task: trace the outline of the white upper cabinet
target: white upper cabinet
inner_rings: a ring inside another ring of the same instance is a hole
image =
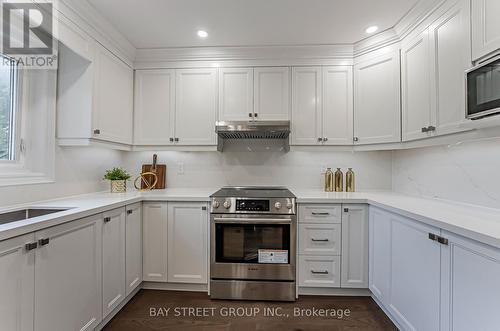
[[[208,226],[209,220],[207,203],[189,202],[169,202],[168,205],[168,267],[168,281],[176,283],[193,283],[206,284],[208,277]]]
[[[96,51],[94,63],[95,68],[94,83],[93,116],[93,137],[97,139],[126,144],[132,144],[133,111],[133,70],[118,58],[96,42]]]
[[[176,97],[175,128],[174,135],[176,144],[181,145],[216,145],[215,127],[217,110],[217,69],[180,69],[176,71]]]
[[[221,68],[219,71],[219,120],[224,121],[247,121],[253,119],[254,115],[253,106],[254,85],[253,84],[253,68]]]
[[[33,308],[34,288],[34,280],[35,272],[34,268],[35,258],[34,245],[32,249],[25,247],[27,243],[35,243],[34,233],[29,234],[2,241],[0,242],[0,318],[2,330],[32,331],[34,324],[34,312]]]
[[[322,103],[321,88],[321,79],[322,67],[296,67],[292,69],[292,105],[291,132],[293,145],[316,145],[322,143],[321,128],[322,124],[321,119],[321,107]]]
[[[500,21],[497,16],[500,12],[500,1],[496,0],[471,0],[472,8],[472,59],[475,60],[486,57],[490,54],[495,53],[500,49]]]
[[[253,112],[255,120],[288,120],[290,116],[290,69],[287,67],[260,67],[254,69],[254,110]]]
[[[466,101],[465,91],[466,91],[464,72],[471,67],[470,18],[469,0],[461,0],[450,8],[437,20],[430,26],[429,33],[431,60],[431,83],[433,87],[431,95],[432,125],[436,127],[436,134],[440,135],[463,131],[461,124],[465,121]]]
[[[323,68],[323,87],[322,128],[322,138],[325,145],[353,145],[353,71],[351,66],[333,66]]]
[[[400,121],[401,114],[400,107],[400,58],[399,51],[389,50],[383,54],[378,54],[373,56],[369,55],[356,63],[354,67],[354,140],[355,144],[366,144],[389,143],[400,142],[401,138]]]
[[[134,120],[134,145],[168,145],[172,143],[170,139],[174,137],[175,87],[175,70],[162,69],[160,70],[136,70],[135,75],[135,97]]]
[[[401,52],[402,62],[402,97],[403,101],[402,106],[402,124],[403,140],[405,141],[428,137],[429,126],[431,126],[431,103],[430,99],[431,93],[429,64],[430,66],[428,30],[426,30],[413,39],[404,41]]]

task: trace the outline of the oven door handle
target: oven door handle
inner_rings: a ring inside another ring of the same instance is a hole
[[[290,224],[292,223],[292,219],[288,218],[282,218],[284,219],[278,218],[217,218],[218,217],[214,218],[214,223],[236,224],[244,224],[248,223],[253,224]]]

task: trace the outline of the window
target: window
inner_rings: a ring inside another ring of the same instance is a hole
[[[16,97],[17,71],[14,62],[4,55],[0,54],[0,137],[0,161],[5,160],[15,160],[16,156],[16,124]]]

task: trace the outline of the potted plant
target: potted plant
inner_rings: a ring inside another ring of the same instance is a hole
[[[114,193],[122,193],[126,192],[126,182],[131,176],[124,169],[115,167],[115,168],[107,170],[104,176],[104,179],[109,180],[111,184],[111,192]]]

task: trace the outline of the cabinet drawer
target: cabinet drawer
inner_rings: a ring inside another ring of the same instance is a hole
[[[312,287],[329,287],[336,288],[340,287],[340,256],[299,256],[299,286]]]
[[[299,254],[318,255],[340,255],[341,249],[341,224],[299,224]]]
[[[306,223],[341,223],[341,204],[306,204],[304,205],[299,205],[299,222]]]

